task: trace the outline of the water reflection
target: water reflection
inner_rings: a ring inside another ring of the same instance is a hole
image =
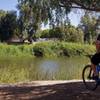
[[[50,73],[54,73],[58,70],[56,69],[59,69],[59,63],[56,61],[50,60],[46,60],[42,62],[39,66],[41,70],[41,71]]]
[[[0,82],[13,82],[29,80],[31,81],[36,80],[46,80],[51,79],[49,80],[53,79],[58,80],[56,79],[61,80],[72,79],[81,78],[82,71],[83,67],[90,61],[87,58],[79,57],[65,58],[67,57],[61,57],[57,58],[1,58],[0,61]]]

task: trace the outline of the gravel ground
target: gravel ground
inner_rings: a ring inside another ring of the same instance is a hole
[[[12,84],[0,84],[0,100],[100,100],[100,87],[99,87],[94,91],[90,91],[86,89],[82,81],[80,80],[73,80],[69,81],[36,81],[20,83]]]

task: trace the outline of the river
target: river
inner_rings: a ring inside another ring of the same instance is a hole
[[[9,83],[24,81],[42,80],[64,80],[77,79],[81,79],[82,70],[85,65],[89,63],[89,59],[85,57],[73,57],[67,58],[67,57],[45,58],[40,58],[42,57],[38,58],[26,57],[21,58],[17,57],[6,57],[4,58],[0,58],[0,82],[3,83],[7,83],[11,82]]]

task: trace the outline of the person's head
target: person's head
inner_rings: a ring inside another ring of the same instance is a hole
[[[99,34],[96,40],[96,44],[95,42],[96,45],[96,48],[97,52],[100,52],[100,34]]]

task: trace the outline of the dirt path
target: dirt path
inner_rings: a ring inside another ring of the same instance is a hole
[[[86,89],[83,84],[82,81],[34,81],[32,82],[27,83],[11,84],[6,84],[0,85],[0,100],[100,100],[100,87],[99,87],[94,91],[90,91],[86,90]]]

